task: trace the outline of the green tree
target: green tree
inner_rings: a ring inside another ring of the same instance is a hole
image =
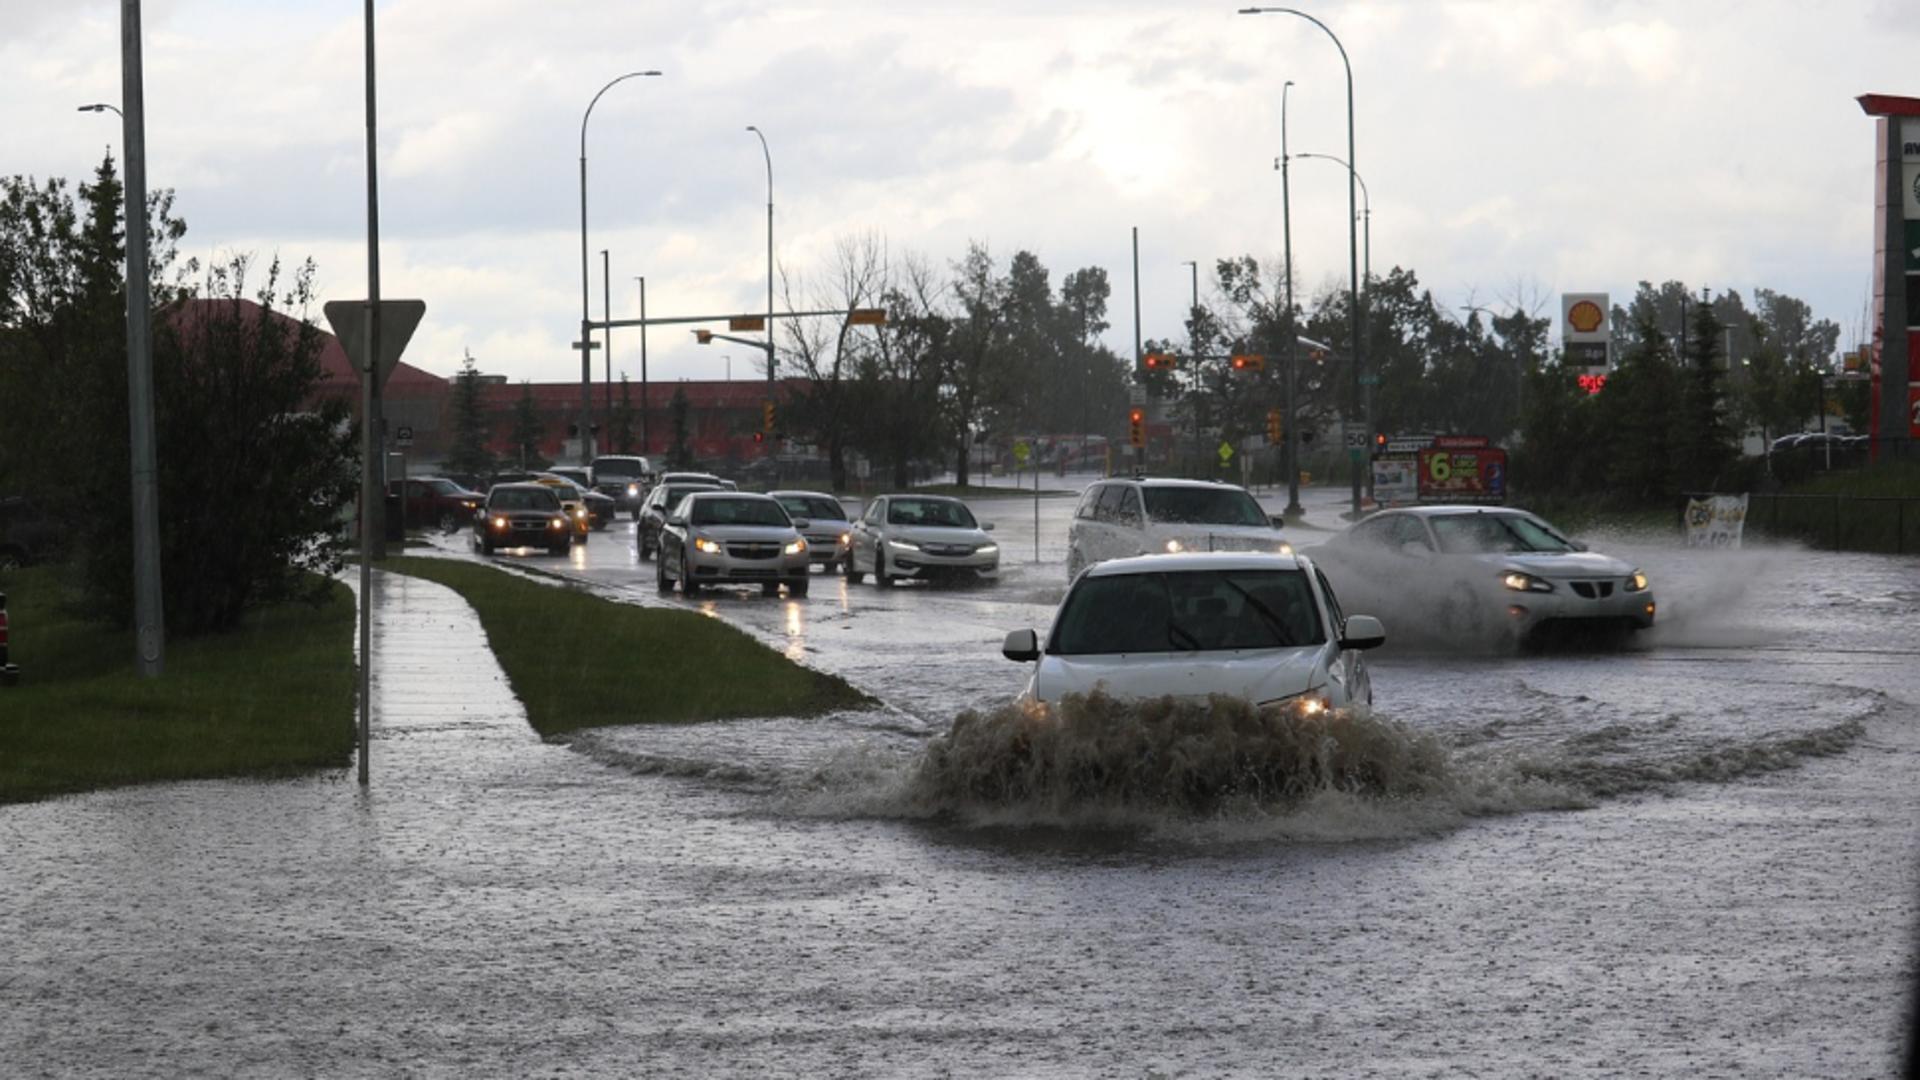
[[[539,415],[529,383],[523,381],[523,392],[515,406],[513,427],[510,435],[511,451],[522,471],[544,469],[550,462],[541,454],[540,443],[544,435],[544,424]]]
[[[443,464],[447,472],[482,477],[490,474],[496,470],[495,457],[487,445],[488,427],[481,399],[481,380],[473,358],[470,353],[465,356],[462,371],[455,378],[451,406],[452,437],[450,450]]]
[[[1005,377],[1007,327],[1005,321],[1008,286],[984,243],[972,242],[966,256],[956,265],[952,293],[956,307],[951,316],[943,366],[942,404],[955,458],[956,482],[964,486],[970,481],[971,446],[997,401],[994,395],[1004,392],[1009,383]]]
[[[669,468],[679,470],[692,469],[695,465],[694,455],[691,449],[689,423],[690,404],[683,385],[678,385],[669,403],[669,413],[672,432],[672,441],[668,456]]]
[[[610,419],[612,443],[620,454],[631,453],[635,437],[635,411],[632,403],[630,382],[624,371],[621,376],[619,404],[613,409]]]
[[[1721,366],[1723,329],[1714,305],[1702,302],[1692,309],[1685,346],[1686,363],[1680,388],[1680,407],[1675,418],[1677,425],[1672,438],[1675,489],[1710,490],[1728,475],[1737,450],[1723,394],[1724,373]]]

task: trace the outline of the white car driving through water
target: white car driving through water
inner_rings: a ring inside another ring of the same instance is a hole
[[[1385,630],[1373,616],[1343,614],[1331,586],[1308,559],[1287,555],[1246,553],[1193,553],[1112,560],[1087,569],[1075,581],[1059,607],[1044,646],[1031,628],[1007,634],[1002,654],[1013,661],[1037,662],[1021,700],[1051,707],[1068,693],[1087,694],[1097,687],[1115,698],[1204,698],[1215,693],[1243,697],[1258,706],[1292,706],[1308,713],[1372,701],[1371,682],[1361,653],[1385,643]]]
[[[997,579],[999,568],[999,546],[986,534],[994,528],[991,523],[979,523],[964,502],[947,496],[896,494],[876,497],[853,527],[844,562],[846,580],[857,584],[867,572],[872,572],[875,584],[884,587],[901,578],[970,582]]]
[[[1643,629],[1653,626],[1658,608],[1648,576],[1632,563],[1588,549],[1533,514],[1518,509],[1472,505],[1433,505],[1381,511],[1310,552],[1350,596],[1394,618],[1397,625],[1418,626],[1443,637],[1520,642],[1550,622]]]
[[[1073,581],[1084,568],[1111,559],[1151,554],[1217,551],[1250,551],[1289,554],[1294,549],[1279,535],[1280,519],[1269,516],[1246,490],[1235,485],[1208,481],[1159,478],[1115,478],[1091,485],[1082,496],[1069,527],[1068,578]]]

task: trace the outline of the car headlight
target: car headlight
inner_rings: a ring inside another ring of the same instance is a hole
[[[584,506],[575,510],[574,513],[577,519],[584,520],[588,517],[588,511]]]
[[[795,555],[803,553],[807,550],[808,545],[803,538],[798,538],[788,543],[783,549],[784,554],[789,555]]]
[[[626,488],[627,496],[630,497],[637,497],[639,493],[638,485],[629,483]]]
[[[1649,586],[1649,580],[1643,571],[1636,569],[1630,574],[1625,585],[1625,592],[1637,592],[1646,590]]]
[[[850,533],[842,532],[838,538],[838,543],[842,546],[850,546],[851,542],[851,538]]]
[[[979,546],[976,550],[976,553],[983,554],[997,554],[998,550],[997,544],[991,543],[987,543]]]
[[[918,544],[902,540],[890,540],[886,542],[892,547],[899,550],[917,552],[922,550]]]
[[[1275,549],[1276,553],[1282,555],[1292,555],[1295,553],[1292,545],[1289,542],[1281,541]]]
[[[1315,689],[1287,697],[1260,702],[1258,708],[1279,708],[1287,711],[1298,717],[1313,717],[1322,715],[1332,709],[1331,699],[1321,690]]]
[[[1549,582],[1534,575],[1518,571],[1508,571],[1502,575],[1501,581],[1508,590],[1547,593],[1554,591],[1554,586]]]
[[[567,519],[563,516],[550,519],[549,528],[555,530],[560,530],[567,527]]]
[[[505,529],[509,523],[504,516],[497,516],[492,519],[491,524],[494,529]]]
[[[720,554],[723,547],[716,541],[703,537],[699,537],[694,539],[694,546],[698,551],[709,554]]]
[[[1164,550],[1168,553],[1178,553],[1184,550],[1184,545],[1177,539],[1169,539],[1164,546]]]

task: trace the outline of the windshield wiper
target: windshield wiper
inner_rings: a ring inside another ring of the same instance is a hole
[[[1225,583],[1242,597],[1262,618],[1273,632],[1279,646],[1294,646],[1298,644],[1293,639],[1289,629],[1277,614],[1248,590],[1230,578],[1221,578]]]

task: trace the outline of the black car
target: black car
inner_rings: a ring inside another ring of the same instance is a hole
[[[0,495],[0,571],[47,560],[60,549],[61,531],[57,523],[36,504],[25,497]]]
[[[641,559],[649,558],[657,548],[666,517],[686,495],[696,491],[722,490],[717,483],[662,482],[651,491],[643,505],[635,528]]]
[[[565,555],[570,551],[573,530],[555,489],[541,483],[504,483],[494,485],[488,493],[486,504],[474,522],[474,544],[484,554],[492,554],[497,547],[544,547],[552,554]]]

